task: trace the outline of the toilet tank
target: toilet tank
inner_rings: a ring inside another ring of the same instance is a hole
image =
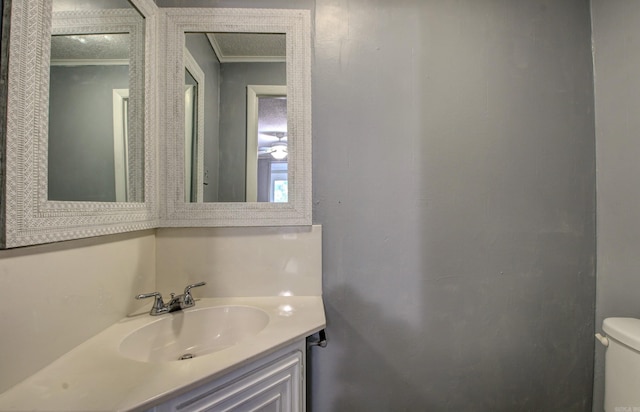
[[[640,319],[630,318],[606,318],[603,323],[603,331],[607,334],[608,345],[605,360],[605,412],[640,411]]]

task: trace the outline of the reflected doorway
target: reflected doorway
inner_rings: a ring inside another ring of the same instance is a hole
[[[288,202],[288,153],[287,130],[287,105],[286,86],[248,85],[247,90],[247,165],[246,202],[269,202],[284,203]]]

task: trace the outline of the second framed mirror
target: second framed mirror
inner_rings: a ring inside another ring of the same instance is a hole
[[[307,10],[167,8],[166,13],[166,92],[165,121],[163,147],[165,171],[161,175],[164,189],[163,226],[259,226],[311,224],[311,183],[310,16]]]

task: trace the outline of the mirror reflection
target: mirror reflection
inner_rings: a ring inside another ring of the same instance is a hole
[[[185,201],[193,202],[288,202],[286,65],[286,35],[276,33],[231,33],[225,32],[205,33],[185,32]],[[197,80],[196,72],[202,73],[202,81]],[[201,139],[198,133],[199,127],[202,131]]]
[[[91,2],[89,11],[86,1],[54,0],[53,5],[49,93],[48,154],[48,199],[60,201],[144,202],[144,117],[144,17],[127,1]]]
[[[202,202],[204,191],[203,155],[204,151],[203,143],[204,133],[204,113],[205,79],[204,73],[189,51],[185,47],[184,52],[185,76],[185,85],[184,89],[185,95],[185,150],[184,173],[185,202]]]
[[[247,140],[248,144],[247,157],[247,176],[256,176],[255,180],[247,178],[246,193],[246,201],[288,203],[288,146],[287,135],[286,86],[269,86],[249,85],[247,89]],[[252,170],[252,166],[257,166],[257,170]]]

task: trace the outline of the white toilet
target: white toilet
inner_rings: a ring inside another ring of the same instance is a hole
[[[606,338],[596,333],[597,338],[607,347],[605,361],[605,412],[640,412],[640,319],[630,318],[606,318],[603,323],[603,330],[606,334]]]

